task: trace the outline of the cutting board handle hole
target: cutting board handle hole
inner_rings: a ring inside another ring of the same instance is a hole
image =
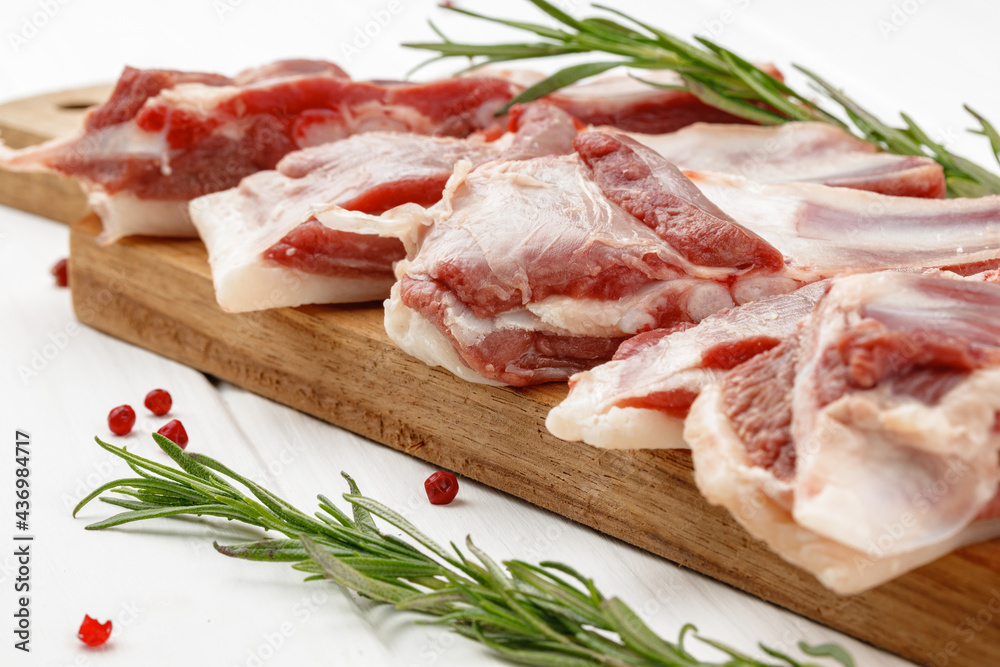
[[[83,101],[72,101],[68,102],[63,102],[58,104],[57,107],[62,110],[75,111],[84,110],[96,106],[99,102]]]

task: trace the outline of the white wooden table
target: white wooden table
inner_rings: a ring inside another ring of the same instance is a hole
[[[464,480],[458,502],[442,508],[427,504],[422,484],[431,466],[76,324],[67,291],[55,288],[47,269],[67,252],[68,229],[60,224],[0,207],[0,411],[5,454],[0,457],[0,610],[8,628],[15,605],[14,431],[31,433],[31,654],[18,652],[8,629],[0,651],[2,665],[308,665],[499,665],[486,650],[435,627],[415,625],[411,616],[368,604],[327,583],[306,583],[288,566],[233,561],[212,552],[219,530],[194,521],[164,520],[96,534],[82,530],[85,523],[110,515],[115,508],[93,503],[75,520],[69,510],[90,489],[130,471],[92,443],[94,434],[166,461],[146,434],[163,424],[141,406],[146,391],[161,386],[174,395],[173,417],[182,419],[191,437],[190,448],[210,454],[255,477],[302,508],[311,508],[316,492],[336,497],[346,488],[338,473],[349,470],[365,493],[384,501],[442,541],[471,536],[495,557],[564,561],[593,576],[604,591],[622,597],[662,634],[672,637],[685,622],[695,623],[705,634],[751,652],[758,641],[789,651],[797,641],[842,643],[860,664],[881,667],[908,663],[481,485]],[[70,1],[39,25],[37,0],[6,0],[0,12],[0,101],[114,79],[123,64],[227,72],[280,57],[324,57],[339,61],[356,77],[400,77],[417,57],[396,47],[401,40],[430,37],[423,23],[427,15],[455,36],[496,39],[504,34],[443,16],[429,1],[400,1],[399,10],[347,63],[343,49],[388,2],[190,1],[156,5],[98,0]],[[699,31],[751,56],[786,67],[791,58],[816,68],[882,113],[908,109],[956,148],[986,161],[983,144],[959,134],[969,124],[959,109],[962,101],[1000,119],[1000,92],[994,82],[1000,51],[994,36],[1000,11],[988,2],[851,2],[817,4],[804,16],[802,4],[733,0],[698,4],[622,2],[620,6],[683,36]],[[74,637],[84,614],[115,621],[111,642],[101,650],[88,649]],[[112,437],[105,422],[109,409],[125,402],[137,409],[137,426],[127,438]],[[517,4],[506,15],[532,16],[531,11]],[[491,3],[467,1],[468,6],[486,10]],[[232,542],[248,535],[230,529]]]

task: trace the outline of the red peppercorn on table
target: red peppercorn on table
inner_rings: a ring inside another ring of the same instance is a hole
[[[55,287],[49,268],[68,253],[69,227],[0,206],[0,243],[5,381],[1,385],[5,430],[30,432],[32,504],[28,534],[34,536],[30,576],[32,652],[24,655],[9,642],[1,649],[4,665],[171,665],[181,662],[229,665],[499,665],[481,648],[435,627],[412,625],[413,617],[370,605],[327,584],[306,583],[288,567],[228,560],[211,549],[216,532],[197,522],[167,520],[99,534],[83,531],[85,523],[108,516],[115,509],[93,503],[74,521],[71,507],[92,488],[132,472],[91,443],[94,434],[156,458],[150,434],[178,418],[189,436],[188,450],[205,452],[244,471],[305,509],[319,492],[334,497],[346,488],[338,472],[348,470],[365,493],[384,501],[439,540],[460,540],[469,533],[484,550],[499,558],[564,561],[595,578],[599,587],[628,601],[657,631],[669,636],[691,621],[705,634],[752,652],[758,640],[787,653],[800,638],[812,643],[837,641],[850,650],[859,665],[894,666],[908,663],[805,619],[463,477],[456,500],[445,506],[431,506],[423,483],[437,468],[85,326],[73,315],[69,291]],[[313,9],[307,23],[292,9],[286,19],[250,3],[177,3],[176,17],[136,18],[128,4],[95,2],[86,8],[69,4],[0,62],[0,97],[11,99],[42,91],[112,80],[123,63],[231,72],[273,57],[300,55],[341,60],[359,49],[345,65],[359,77],[400,75],[418,56],[395,49],[399,41],[426,37],[422,22],[434,14],[432,1],[405,3],[403,14],[358,48],[354,33],[383,2]],[[1000,107],[998,93],[981,87],[972,73],[948,70],[922,45],[933,40],[940,53],[982,41],[983,58],[997,58],[989,28],[1000,16],[972,15],[970,3],[876,6],[856,0],[838,5],[837,14],[806,16],[779,7],[737,2],[655,8],[636,1],[618,5],[683,34],[702,33],[761,58],[805,63],[847,86],[859,100],[885,101],[875,111],[920,110],[928,124],[961,149],[959,105],[964,101],[994,117]],[[994,613],[928,638],[918,625],[888,615],[864,620],[927,647],[915,660],[938,665],[973,664],[996,641]],[[44,183],[29,197],[36,180],[17,181],[0,175],[0,200],[67,221],[84,207],[71,182]],[[127,264],[112,265],[82,305],[96,318],[109,318],[117,297],[140,287]],[[634,460],[593,452],[609,481],[638,478],[663,455],[639,454]],[[85,615],[115,624],[107,646],[95,655],[75,636]],[[11,547],[0,552],[0,609],[14,612],[15,559]],[[108,429],[108,411],[126,403],[137,417],[130,434],[117,438]],[[0,465],[0,498],[9,498],[7,540],[15,534],[10,455]],[[158,416],[142,405],[148,391],[166,388],[174,399],[168,413]],[[735,577],[745,554],[760,550],[747,538],[726,546]],[[13,2],[11,26],[31,21],[38,4]],[[219,39],[225,47],[181,52],[175,34],[185,34],[196,44]],[[1000,596],[985,584],[972,592],[988,613]],[[111,38],[106,16],[123,16],[125,37]],[[238,527],[224,527],[233,542],[248,538]],[[247,34],[269,34],[265,44],[248,45]],[[934,594],[948,596],[947,584],[926,583]],[[721,513],[709,509],[705,521],[720,520]],[[562,476],[557,484],[574,485],[572,476]],[[993,567],[984,555],[977,567]]]

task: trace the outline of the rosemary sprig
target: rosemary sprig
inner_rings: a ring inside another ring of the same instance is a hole
[[[707,104],[748,120],[767,125],[795,121],[819,121],[839,126],[880,149],[897,154],[926,156],[935,159],[944,169],[949,196],[971,197],[1000,193],[1000,176],[948,150],[905,114],[900,114],[904,127],[888,125],[809,69],[795,65],[810,81],[810,86],[835,105],[842,118],[795,90],[771,74],[707,38],[695,37],[692,44],[616,9],[600,4],[592,5],[612,16],[576,19],[546,0],[527,0],[563,26],[559,29],[534,23],[502,19],[463,9],[447,3],[441,5],[444,9],[532,34],[538,41],[486,45],[454,42],[434,27],[442,42],[404,43],[409,47],[438,53],[428,62],[458,56],[473,59],[469,70],[487,64],[540,57],[596,52],[614,55],[619,59],[566,67],[521,92],[510,104],[531,101],[595,74],[619,67],[672,70],[680,76],[683,86],[666,86],[686,89]],[[1000,136],[987,119],[965,106],[981,127],[970,131],[987,137],[1000,164]]]
[[[319,509],[311,517],[211,457],[185,451],[163,436],[152,434],[158,446],[176,463],[171,468],[94,438],[101,447],[124,460],[137,476],[105,483],[79,502],[73,515],[95,498],[127,510],[86,527],[99,530],[158,517],[189,515],[220,517],[280,533],[283,537],[222,546],[214,543],[219,553],[248,560],[290,563],[313,579],[329,579],[365,597],[425,615],[486,646],[504,658],[522,664],[552,667],[632,667],[817,667],[761,645],[760,649],[778,662],[762,662],[714,640],[701,637],[691,625],[684,627],[675,643],[658,637],[621,599],[605,597],[589,579],[567,565],[549,561],[536,565],[515,559],[498,564],[466,539],[469,556],[453,543],[446,550],[396,512],[361,493],[352,479],[344,473],[351,492],[342,496],[351,506],[350,516],[320,494]],[[853,667],[853,661],[843,648],[833,644],[810,646],[800,642],[799,649],[808,656],[828,658],[825,664]],[[691,635],[726,655],[725,662],[705,663],[689,653],[687,638]],[[375,523],[376,517],[405,534],[406,540],[382,532]]]

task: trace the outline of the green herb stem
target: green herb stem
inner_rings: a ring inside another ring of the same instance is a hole
[[[473,44],[452,41],[432,25],[443,41],[404,43],[409,47],[439,54],[427,62],[454,57],[473,59],[466,71],[486,64],[569,54],[592,53],[612,54],[620,59],[574,65],[558,71],[520,93],[507,105],[532,101],[581,80],[617,67],[672,70],[678,74],[682,84],[663,87],[685,89],[708,105],[753,122],[768,125],[794,121],[815,121],[835,125],[884,151],[898,154],[931,157],[943,167],[949,196],[974,197],[1000,193],[1000,175],[949,151],[905,114],[901,114],[902,128],[887,124],[812,71],[803,67],[793,66],[808,78],[811,87],[836,107],[837,114],[789,87],[785,82],[709,39],[697,37],[690,43],[612,7],[597,4],[593,5],[611,16],[576,19],[546,0],[527,0],[562,26],[558,29],[539,24],[493,17],[444,3],[441,8],[476,19],[502,25],[531,34],[533,41],[498,44]],[[980,127],[970,131],[987,137],[1000,164],[1000,135],[987,119],[965,106]],[[660,85],[637,76],[640,81]]]
[[[112,481],[98,488],[79,503],[73,514],[95,499],[127,510],[87,526],[87,530],[100,530],[154,518],[177,516],[214,516],[281,533],[282,537],[214,547],[224,555],[247,560],[289,563],[312,579],[328,579],[362,596],[421,614],[487,647],[503,658],[521,664],[555,667],[580,667],[602,665],[609,667],[815,667],[761,645],[762,651],[779,662],[761,662],[717,641],[701,637],[693,627],[685,625],[675,643],[659,637],[621,600],[603,595],[590,579],[562,563],[544,562],[537,565],[515,559],[498,563],[466,539],[467,553],[452,543],[449,549],[437,543],[398,513],[361,493],[353,479],[344,473],[350,492],[342,496],[350,506],[350,514],[339,509],[325,496],[319,496],[319,510],[311,517],[213,458],[185,451],[165,437],[153,433],[154,442],[174,461],[176,468],[160,464],[95,438],[100,447],[125,460],[138,476]],[[844,667],[854,667],[851,657],[837,644],[812,645],[798,644],[805,655],[823,657]],[[711,663],[699,660],[688,651],[686,638],[690,635],[725,654],[725,662]],[[406,540],[380,531],[376,518],[396,528]]]

